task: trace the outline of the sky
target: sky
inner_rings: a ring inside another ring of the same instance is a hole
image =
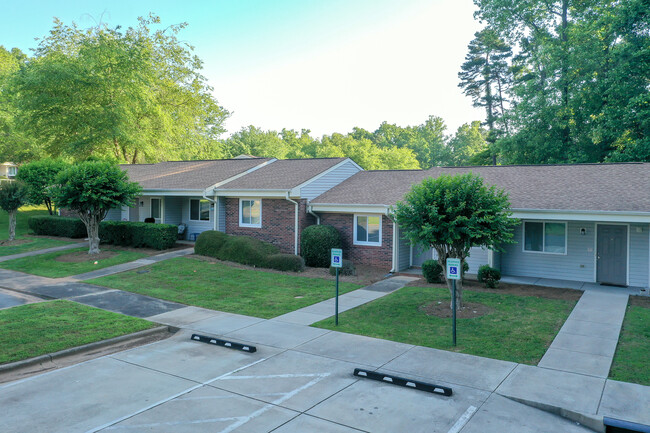
[[[145,16],[152,12],[160,16],[163,27],[184,22],[189,24],[178,37],[194,47],[194,53],[204,61],[203,74],[214,89],[214,97],[232,114],[225,124],[229,135],[248,125],[279,131],[283,129],[309,129],[315,137],[336,132],[345,134],[357,126],[373,131],[384,121],[402,126],[422,124],[431,115],[443,117],[451,135],[463,123],[485,119],[484,110],[472,107],[470,98],[462,94],[457,75],[474,33],[483,27],[472,17],[475,7],[471,0],[197,0],[119,0],[22,0],[5,3],[0,19],[0,44],[9,49],[17,47],[28,53],[38,44],[35,39],[48,34],[55,16],[68,25],[73,21],[84,29],[101,22],[111,26],[135,26],[138,16]]]

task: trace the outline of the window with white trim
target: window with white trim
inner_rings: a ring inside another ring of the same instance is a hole
[[[381,228],[382,219],[381,215],[354,215],[354,244],[357,245],[381,246]]]
[[[239,220],[239,226],[244,227],[261,227],[261,216],[262,212],[261,203],[261,199],[240,199]]]
[[[523,250],[527,252],[535,252],[555,254],[566,254],[567,246],[567,223],[562,222],[525,221],[523,227],[523,233],[524,239],[523,246]]]
[[[8,166],[7,171],[7,176],[10,177],[15,177],[17,173],[17,167],[13,166]]]
[[[160,219],[162,214],[162,200],[159,198],[151,198],[151,210],[150,217],[156,219]]]
[[[210,203],[208,200],[198,199],[190,199],[190,221],[210,221]]]

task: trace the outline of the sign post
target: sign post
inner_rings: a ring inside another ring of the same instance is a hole
[[[342,266],[342,249],[331,249],[331,266],[335,268],[336,272],[336,281],[335,285],[336,289],[335,306],[335,325],[338,326],[338,321],[339,287],[339,270]]]
[[[447,272],[446,275],[447,279],[452,281],[452,335],[453,345],[456,346],[456,280],[459,280],[461,277],[461,263],[460,259],[454,258],[448,258],[446,264],[446,268]]]

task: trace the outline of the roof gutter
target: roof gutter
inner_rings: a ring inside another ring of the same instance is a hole
[[[285,201],[286,200],[290,202],[295,204],[295,209],[294,242],[294,254],[298,256],[298,240],[299,232],[298,234],[299,226],[299,203],[291,199],[290,199],[289,195],[290,191],[286,191]]]

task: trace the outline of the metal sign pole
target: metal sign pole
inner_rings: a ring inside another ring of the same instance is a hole
[[[335,325],[338,326],[338,322],[339,298],[339,269],[337,266],[336,271],[336,289],[335,310]]]
[[[456,346],[456,291],[456,280],[452,278],[452,298],[453,296],[452,303],[452,328],[453,346]]]

